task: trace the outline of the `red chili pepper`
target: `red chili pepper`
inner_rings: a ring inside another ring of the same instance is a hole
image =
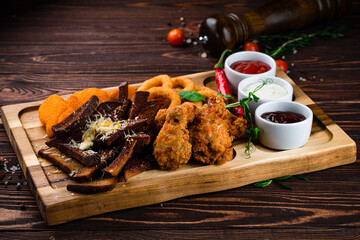
[[[217,88],[218,92],[223,95],[231,95],[231,92],[229,87],[228,84],[224,70],[223,63],[224,58],[226,54],[231,50],[227,49],[222,53],[222,54],[218,62],[214,67],[215,69],[215,76]],[[234,108],[236,115],[241,117],[242,116],[244,115],[244,112],[242,107],[240,106]],[[229,104],[231,100],[232,99],[225,98],[224,98]]]
[[[238,107],[233,108],[235,112],[236,116],[242,117],[244,114],[244,110],[242,106],[238,106]]]
[[[218,92],[223,95],[231,95],[231,94],[226,77],[224,70],[223,63],[224,58],[226,54],[226,53],[230,51],[229,49],[226,49],[222,54],[217,64],[214,66],[215,70],[215,76]]]

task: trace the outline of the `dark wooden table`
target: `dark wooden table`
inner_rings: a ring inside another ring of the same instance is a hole
[[[1,3],[0,42],[0,104],[5,105],[45,99],[50,94],[67,94],[83,88],[115,86],[123,80],[135,83],[162,73],[174,76],[211,70],[217,59],[201,57],[204,51],[199,45],[189,44],[183,47],[173,47],[166,41],[167,31],[177,27],[184,29],[187,37],[195,39],[198,33],[198,26],[205,17],[213,13],[246,12],[261,5],[263,1],[177,1],[173,0],[151,1],[83,1],[66,0],[62,1],[6,1]],[[42,219],[39,210],[20,169],[16,170],[17,160],[3,126],[0,121],[0,157],[6,159],[9,173],[1,166],[0,173],[6,175],[0,179],[0,239],[51,239],[72,238],[83,239],[89,238],[100,239],[128,238],[143,239],[212,239],[216,238],[275,239],[303,238],[326,239],[349,239],[360,238],[360,162],[304,175],[310,182],[291,178],[286,182],[293,190],[287,190],[272,184],[265,188],[258,188],[251,185],[226,191],[187,197],[159,204],[109,213],[49,228]],[[319,40],[304,48],[299,48],[297,53],[282,54],[291,69],[289,75],[359,146],[360,132],[359,43],[360,39],[359,20],[359,1],[354,1],[353,8],[347,17],[304,29],[309,32],[321,29],[328,25],[339,26],[346,23],[347,27],[342,38],[331,40]],[[180,24],[183,16],[185,25]]]

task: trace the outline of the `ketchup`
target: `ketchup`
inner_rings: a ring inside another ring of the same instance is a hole
[[[271,122],[284,124],[289,123],[294,123],[299,122],[305,120],[305,117],[301,114],[296,113],[287,111],[289,112],[275,111],[277,112],[267,112],[262,114],[261,117],[266,120]]]
[[[270,71],[270,66],[267,64],[263,62],[259,61],[238,61],[229,66],[234,70],[241,73],[250,74],[257,74],[267,72],[269,69]]]

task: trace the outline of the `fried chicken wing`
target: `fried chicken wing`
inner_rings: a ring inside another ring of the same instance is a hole
[[[245,119],[234,116],[225,108],[225,104],[221,96],[210,96],[208,103],[200,108],[199,112],[190,128],[191,143],[193,147],[193,159],[206,164],[222,164],[228,161],[232,158],[233,154],[232,139],[244,136],[247,123]]]
[[[244,137],[246,134],[245,130],[248,126],[248,124],[247,120],[242,117],[238,117],[234,115],[228,110],[225,107],[225,103],[222,97],[220,96],[213,97],[213,96],[209,98],[208,104],[213,110],[216,114],[216,115],[224,120],[226,125],[228,128],[230,135],[235,139]]]
[[[233,155],[233,150],[232,143],[233,139],[243,137],[247,126],[246,120],[241,117],[237,117],[225,108],[225,104],[221,96],[210,96],[208,103],[200,107],[195,106],[193,103],[187,102],[162,112],[162,118],[166,119],[154,143],[154,150],[153,154],[161,169],[175,169],[188,162],[191,157],[195,160],[205,164],[222,164],[230,160]]]
[[[154,120],[153,125],[154,130],[153,128],[153,130],[157,133],[160,131],[165,122],[167,114],[167,110],[169,109],[160,109],[157,114]]]
[[[191,143],[193,147],[193,159],[200,162],[207,164],[213,164],[217,163],[220,164],[224,163],[228,161],[232,158],[233,151],[232,150],[232,138],[229,133],[228,128],[223,118],[219,117],[219,106],[216,104],[209,104],[211,103],[201,106],[199,113],[190,128]]]
[[[197,109],[195,105],[189,102],[188,102],[169,109],[166,118],[165,122],[158,135],[154,143],[154,149],[153,154],[159,165],[163,169],[174,169],[179,168],[182,164],[186,164],[191,157],[192,153],[192,147],[190,141],[189,132],[187,128],[189,123],[192,122],[196,114]]]

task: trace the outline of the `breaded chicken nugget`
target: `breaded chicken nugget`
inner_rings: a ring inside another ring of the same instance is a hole
[[[51,128],[54,125],[58,123],[58,120],[61,114],[67,109],[67,105],[62,97],[61,97],[57,95],[52,95],[46,99],[39,107],[39,108],[38,112],[40,121],[46,126],[46,130],[47,134],[50,138],[54,136],[54,134]]]
[[[88,88],[81,91],[76,92],[72,95],[76,96],[79,99],[80,103],[80,105],[82,105],[86,102],[94,95],[98,97],[99,98],[99,102],[108,101],[110,101],[110,97],[108,95],[106,91],[100,89],[94,88]]]
[[[80,106],[81,108],[81,105],[80,101],[76,96],[72,95],[65,101],[68,106],[75,110],[79,108]]]

